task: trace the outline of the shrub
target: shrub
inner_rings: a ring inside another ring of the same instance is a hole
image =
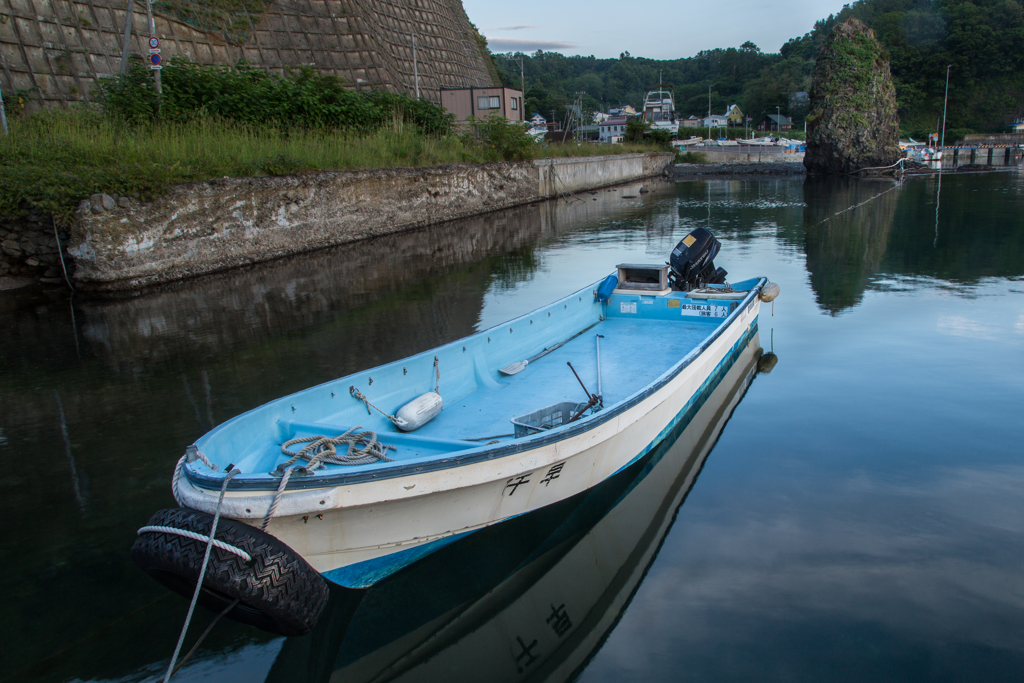
[[[647,141],[652,143],[667,150],[671,150],[672,133],[670,131],[659,129],[651,129],[646,136]]]
[[[525,124],[510,121],[500,116],[490,116],[483,119],[473,117],[467,118],[468,125],[467,129],[463,134],[463,139],[467,144],[471,144],[475,141],[482,145],[493,153],[497,158],[508,161],[521,160],[532,158],[532,154],[535,143],[533,138],[528,132]]]
[[[705,154],[698,152],[689,151],[687,152],[677,152],[674,159],[674,163],[679,164],[683,163],[702,164],[707,163],[708,160]]]
[[[624,141],[630,143],[643,143],[645,135],[649,133],[651,129],[651,124],[638,116],[630,118],[627,122]]]
[[[444,135],[451,131],[454,116],[425,99],[415,100],[406,96],[380,91],[359,92],[349,89],[338,77],[320,75],[308,67],[278,75],[253,67],[242,60],[233,67],[199,65],[180,58],[169,60],[162,72],[162,96],[157,96],[149,70],[136,61],[127,73],[103,80],[98,87],[98,99],[105,113],[132,123],[167,121],[185,122],[199,115],[246,124],[273,125],[285,130],[296,129],[333,128],[366,132],[409,123],[423,134]]]

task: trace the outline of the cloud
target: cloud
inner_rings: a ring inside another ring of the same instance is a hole
[[[572,43],[553,41],[531,40],[511,38],[487,37],[488,46],[492,52],[532,52],[537,50],[554,51],[552,50],[572,49],[578,46]]]
[[[538,25],[515,25],[511,26],[497,27],[493,30],[504,31],[513,31],[531,29],[538,28]]]
[[[997,340],[1002,336],[1002,332],[997,325],[989,323],[978,321],[961,316],[949,315],[943,315],[938,318],[938,332],[950,335],[975,339],[993,341]]]
[[[1024,651],[1024,636],[1004,626],[1024,609],[1024,595],[1017,588],[1023,524],[1018,513],[1024,466],[942,468],[926,481],[895,481],[865,475],[813,494],[806,487],[763,498],[763,508],[746,508],[746,514],[732,514],[707,500],[685,506],[631,604],[581,681],[669,678],[685,664],[693,679],[746,680],[764,678],[764,671],[791,669],[790,678],[814,680],[814,666],[846,660],[853,671],[868,671],[884,657],[902,657],[913,652],[984,651],[1004,662],[1020,662]],[[747,657],[731,661],[723,654],[745,652]],[[636,658],[645,656],[641,677]]]

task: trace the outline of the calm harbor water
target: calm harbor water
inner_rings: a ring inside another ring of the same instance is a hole
[[[782,286],[780,299],[762,308],[758,335],[684,429],[634,466],[585,495],[472,535],[367,591],[334,591],[327,611],[312,635],[286,640],[222,621],[174,681],[669,680],[1017,681],[1024,674],[1024,180],[1020,171],[918,178],[906,182],[782,179],[723,180],[621,187],[219,276],[126,300],[94,300],[56,290],[0,292],[0,549],[7,575],[0,610],[0,680],[141,681],[161,678],[188,607],[134,568],[127,554],[135,532],[157,508],[172,506],[170,472],[185,445],[217,423],[280,395],[416,352],[501,322],[601,278],[619,262],[661,262],[692,227],[708,226],[725,245],[718,261],[736,280],[763,273]],[[211,620],[197,612],[186,648]]]

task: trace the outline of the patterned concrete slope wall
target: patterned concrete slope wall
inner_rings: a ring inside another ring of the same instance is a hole
[[[232,20],[253,27],[243,34],[198,28],[179,17],[156,12],[154,17],[164,59],[180,55],[203,64],[230,64],[242,59],[274,71],[306,65],[324,74],[334,74],[357,86],[415,93],[412,35],[416,36],[420,94],[437,102],[441,87],[489,86],[495,84],[460,0],[291,0],[283,5],[273,1],[262,14]],[[16,96],[19,92],[30,109],[39,104],[59,105],[88,100],[97,80],[118,72],[127,0],[0,0],[0,79],[9,109],[18,107]],[[145,0],[134,2],[131,54],[138,59],[148,54]]]

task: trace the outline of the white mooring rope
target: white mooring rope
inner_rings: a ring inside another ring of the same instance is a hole
[[[178,485],[183,473],[183,467],[189,457],[189,451],[193,449],[190,447],[177,463],[172,478],[172,495],[179,506],[186,507],[179,497],[178,489]],[[195,448],[194,451],[196,458],[200,460],[215,472],[219,469],[217,465],[211,462],[202,452]]]
[[[235,475],[240,473],[239,469],[229,468],[222,485],[216,510],[211,527],[201,568],[194,592],[184,624],[165,676],[162,683],[167,683],[175,670],[175,664],[179,654],[198,600],[207,568],[211,552],[214,545],[215,536],[221,513],[221,508],[228,484]],[[179,470],[183,460],[186,456],[179,463]],[[204,462],[210,463],[204,457]]]
[[[261,525],[260,529],[265,532],[271,519],[274,515],[289,480],[292,474],[297,468],[295,465],[285,470],[278,488]]]
[[[188,538],[205,543],[210,543],[211,537],[201,534],[173,527],[163,526],[146,526],[138,529],[137,534],[150,532],[155,533],[164,533],[182,536]],[[246,562],[251,561],[252,557],[246,551],[221,541],[213,539],[213,546],[230,553],[237,555]]]

